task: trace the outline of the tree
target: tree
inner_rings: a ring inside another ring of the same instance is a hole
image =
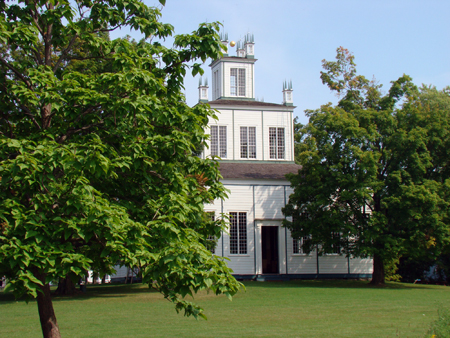
[[[442,106],[427,103],[429,92],[427,88],[417,89],[406,75],[393,82],[388,94],[383,95],[377,83],[357,74],[353,55],[340,46],[337,50],[337,61],[323,61],[322,82],[339,95],[340,101],[335,107],[328,103],[317,110],[306,111],[310,123],[304,126],[297,124],[297,160],[302,167],[298,174],[289,177],[294,190],[284,211],[286,216],[293,216],[292,221],[284,222],[296,238],[310,236],[303,249],[308,252],[318,245],[321,253],[331,252],[334,245],[338,244],[346,255],[366,257],[373,257],[374,267],[372,284],[384,284],[384,265],[404,254],[415,255],[426,253],[435,257],[449,240],[449,155],[448,151],[449,111]],[[448,92],[444,91],[438,94],[448,99]]]
[[[196,146],[205,144],[204,128],[213,113],[207,105],[187,106],[182,93],[184,75],[190,66],[194,75],[202,71],[198,62],[219,56],[221,48],[217,24],[202,24],[193,34],[175,36],[175,48],[166,48],[159,41],[173,34],[173,26],[159,22],[160,10],[145,5],[138,0],[125,1],[30,1],[26,0],[7,5],[5,1],[0,1],[0,73],[0,186],[0,275],[7,275],[10,287],[17,297],[36,298],[44,337],[60,337],[51,299],[49,281],[70,276],[81,276],[91,267],[104,272],[118,262],[140,268],[144,281],[175,303],[177,311],[184,310],[186,315],[203,316],[202,309],[182,298],[205,288],[230,297],[240,288],[226,264],[207,250],[207,237],[218,235],[224,226],[224,221],[209,221],[204,217],[203,204],[227,196],[219,180],[218,163],[192,156]],[[121,27],[128,27],[144,34],[146,39],[137,43],[126,39],[109,40],[105,33]]]

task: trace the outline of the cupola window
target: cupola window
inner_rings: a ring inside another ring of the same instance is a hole
[[[245,96],[245,69],[241,68],[231,68],[230,71],[230,95],[233,96]]]

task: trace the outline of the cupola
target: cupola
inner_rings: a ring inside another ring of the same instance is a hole
[[[199,82],[199,88],[198,86],[199,92],[199,102],[203,102],[204,103],[208,102],[208,81],[206,77],[204,83],[202,77],[200,77]]]
[[[286,80],[283,84],[283,104],[287,106],[293,106],[293,102],[292,91],[293,93],[292,85],[292,81],[287,82]]]
[[[240,57],[244,58],[245,56],[245,51],[244,46],[241,41],[238,41],[236,45],[237,58],[238,57]]]
[[[247,34],[245,38],[244,43],[245,57],[248,58],[254,58],[254,38],[253,34]]]
[[[225,47],[226,48],[222,48],[221,51],[224,57],[227,57],[228,55],[228,33],[220,33],[220,38],[221,42]]]

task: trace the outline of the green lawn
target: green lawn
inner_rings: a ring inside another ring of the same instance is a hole
[[[208,320],[195,320],[176,313],[172,304],[165,300],[158,294],[139,284],[131,285],[89,286],[86,294],[68,298],[58,298],[54,300],[55,311],[63,337],[263,337],[423,337],[431,321],[437,318],[438,306],[450,307],[450,287],[391,283],[387,287],[375,288],[362,281],[296,281],[292,282],[245,282],[247,290],[236,295],[231,303],[226,297],[217,297],[203,292],[194,299],[204,307]],[[41,337],[36,302],[14,301],[11,294],[0,293],[0,337]]]

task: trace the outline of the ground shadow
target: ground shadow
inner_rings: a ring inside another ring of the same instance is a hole
[[[116,297],[126,297],[132,294],[140,294],[157,293],[156,290],[149,288],[147,284],[137,283],[133,284],[119,284],[97,285],[87,285],[85,293],[77,289],[74,295],[66,296],[59,296],[52,293],[52,302],[65,301],[77,301],[88,300],[92,298]],[[14,294],[11,292],[0,292],[0,303],[7,303],[19,301],[25,302],[25,296],[15,300]],[[28,302],[34,302],[37,300],[33,299]]]
[[[320,279],[315,280],[301,280],[279,281],[266,281],[264,282],[248,281],[243,282],[244,285],[253,287],[276,288],[296,288],[301,287],[324,288],[334,288],[355,289],[353,288],[362,289],[369,289],[404,290],[427,288],[433,287],[440,288],[445,288],[445,286],[403,283],[397,282],[388,282],[384,285],[373,285],[366,281],[357,280],[327,279]]]

